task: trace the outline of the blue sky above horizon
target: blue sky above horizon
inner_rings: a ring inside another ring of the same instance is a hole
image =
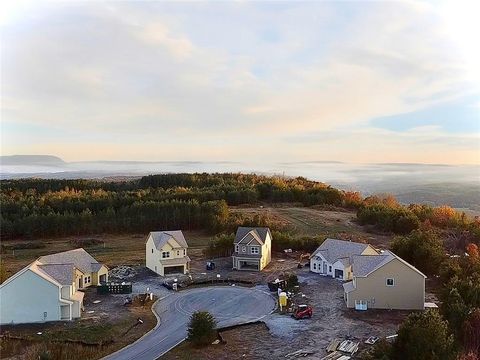
[[[51,154],[70,160],[122,160],[247,161],[272,163],[329,160],[353,163],[423,163],[480,164],[480,47],[476,38],[480,28],[476,15],[480,9],[477,1],[452,1],[435,2],[415,1],[379,2],[370,1],[280,2],[219,1],[215,2],[71,2],[3,1],[0,20],[2,29],[1,108],[2,155],[23,154]]]

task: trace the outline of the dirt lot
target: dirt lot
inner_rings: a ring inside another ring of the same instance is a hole
[[[205,349],[193,349],[186,343],[174,349],[162,358],[169,359],[274,359],[285,358],[286,354],[299,350],[309,350],[315,352],[307,359],[317,359],[326,354],[325,348],[333,338],[350,339],[361,342],[361,347],[365,347],[363,341],[370,336],[387,336],[395,333],[399,325],[408,313],[400,311],[370,311],[361,313],[346,309],[343,299],[343,292],[341,282],[314,274],[303,268],[298,273],[302,292],[306,295],[305,302],[313,306],[314,312],[312,319],[296,320],[287,315],[273,314],[266,318],[264,325],[260,324],[246,326],[226,331],[220,334],[227,344],[213,345]]]
[[[96,304],[91,303],[96,297],[95,293],[90,295],[85,305],[86,311],[81,320],[72,322],[56,322],[41,324],[30,324],[11,326],[1,326],[2,335],[9,335],[16,338],[1,338],[0,343],[1,348],[0,358],[22,359],[29,360],[38,359],[41,354],[50,354],[49,358],[61,360],[66,359],[98,359],[131,343],[155,326],[157,320],[151,311],[151,302],[144,305],[136,302],[131,306],[124,308],[122,295],[107,295],[101,297],[102,303]],[[92,309],[96,312],[92,314],[86,313]],[[144,323],[138,322],[139,317]]]

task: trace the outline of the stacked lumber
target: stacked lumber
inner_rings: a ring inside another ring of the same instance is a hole
[[[331,341],[326,350],[327,350],[328,353],[336,351],[341,342],[341,340],[337,339],[335,339]]]
[[[353,354],[358,350],[359,344],[358,342],[354,342],[349,340],[345,340],[339,345],[338,350],[340,351],[348,353]]]

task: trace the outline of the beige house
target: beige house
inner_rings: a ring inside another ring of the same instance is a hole
[[[248,227],[238,227],[234,241],[234,251],[232,256],[233,262],[233,269],[241,270],[260,271],[271,262],[271,246],[272,236],[269,228],[265,227],[258,227],[254,228]]]
[[[84,293],[77,290],[93,285],[108,281],[108,268],[98,262],[82,248],[41,257],[15,274],[0,285],[0,324],[13,324],[69,320],[81,317],[83,306]]]
[[[354,308],[358,310],[366,310],[371,308],[380,309],[423,310],[425,302],[425,282],[426,276],[417,269],[390,251],[386,251],[378,255],[354,255],[352,268],[353,272],[353,280],[343,284],[344,290],[344,298],[348,308]]]
[[[327,238],[312,254],[310,258],[310,271],[325,276],[330,276],[334,278],[346,281],[353,278],[352,267],[353,256],[358,255],[379,255],[378,251],[368,244],[342,240]]]
[[[187,254],[188,245],[183,234],[179,229],[175,231],[160,231],[152,232],[148,235],[146,243],[146,267],[158,274],[162,276],[177,273],[185,274],[189,269],[190,259]]]

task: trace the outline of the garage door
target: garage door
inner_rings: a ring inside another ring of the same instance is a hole
[[[178,266],[164,267],[164,273],[165,275],[170,274],[184,274],[184,266],[182,265],[183,266]]]

